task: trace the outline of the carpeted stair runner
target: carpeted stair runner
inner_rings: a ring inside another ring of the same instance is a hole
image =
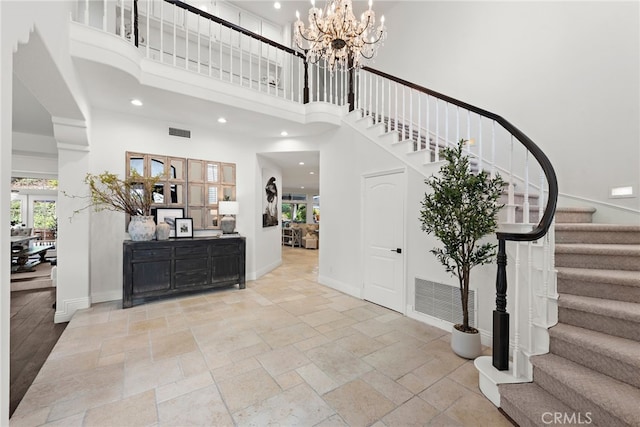
[[[500,385],[501,407],[520,426],[570,425],[627,426],[640,426],[640,226],[601,224],[590,224],[594,209],[586,208],[558,209],[556,217],[556,260],[558,291],[558,324],[550,329],[550,353],[532,357],[533,371],[533,383]]]

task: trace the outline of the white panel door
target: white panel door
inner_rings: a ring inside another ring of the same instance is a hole
[[[363,223],[365,260],[364,287],[363,293],[365,299],[396,311],[404,312],[405,289],[404,284],[404,204],[405,184],[404,173],[394,173],[365,178]]]

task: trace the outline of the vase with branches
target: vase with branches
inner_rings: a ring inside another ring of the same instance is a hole
[[[431,250],[447,272],[458,278],[463,319],[461,323],[454,326],[460,332],[473,333],[479,336],[478,331],[469,325],[469,300],[470,274],[473,267],[489,263],[494,259],[496,252],[496,245],[488,242],[483,243],[479,241],[497,228],[497,215],[502,206],[498,201],[503,189],[504,182],[498,173],[493,177],[484,170],[477,172],[472,171],[469,157],[465,151],[466,141],[462,138],[456,146],[443,149],[442,156],[446,163],[442,165],[438,174],[424,181],[432,192],[425,194],[420,213],[421,229],[427,233],[432,233],[443,245]]]
[[[126,213],[130,218],[128,230],[132,240],[152,240],[155,232],[155,224],[151,215],[151,210],[153,202],[153,195],[156,190],[156,185],[160,180],[162,176],[145,177],[134,171],[127,177],[123,179],[112,173],[106,171],[99,174],[86,173],[84,181],[89,187],[90,192],[88,196],[89,202],[86,206],[74,212],[76,213],[92,207],[96,212],[106,210]]]

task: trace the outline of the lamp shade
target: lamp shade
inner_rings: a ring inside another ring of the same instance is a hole
[[[239,206],[237,201],[220,201],[218,206],[219,210],[219,214],[224,215],[237,215],[239,212]]]

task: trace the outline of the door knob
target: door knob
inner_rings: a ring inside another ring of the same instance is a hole
[[[400,254],[402,253],[402,249],[401,248],[398,248],[394,249],[390,249],[390,251],[395,252]]]

